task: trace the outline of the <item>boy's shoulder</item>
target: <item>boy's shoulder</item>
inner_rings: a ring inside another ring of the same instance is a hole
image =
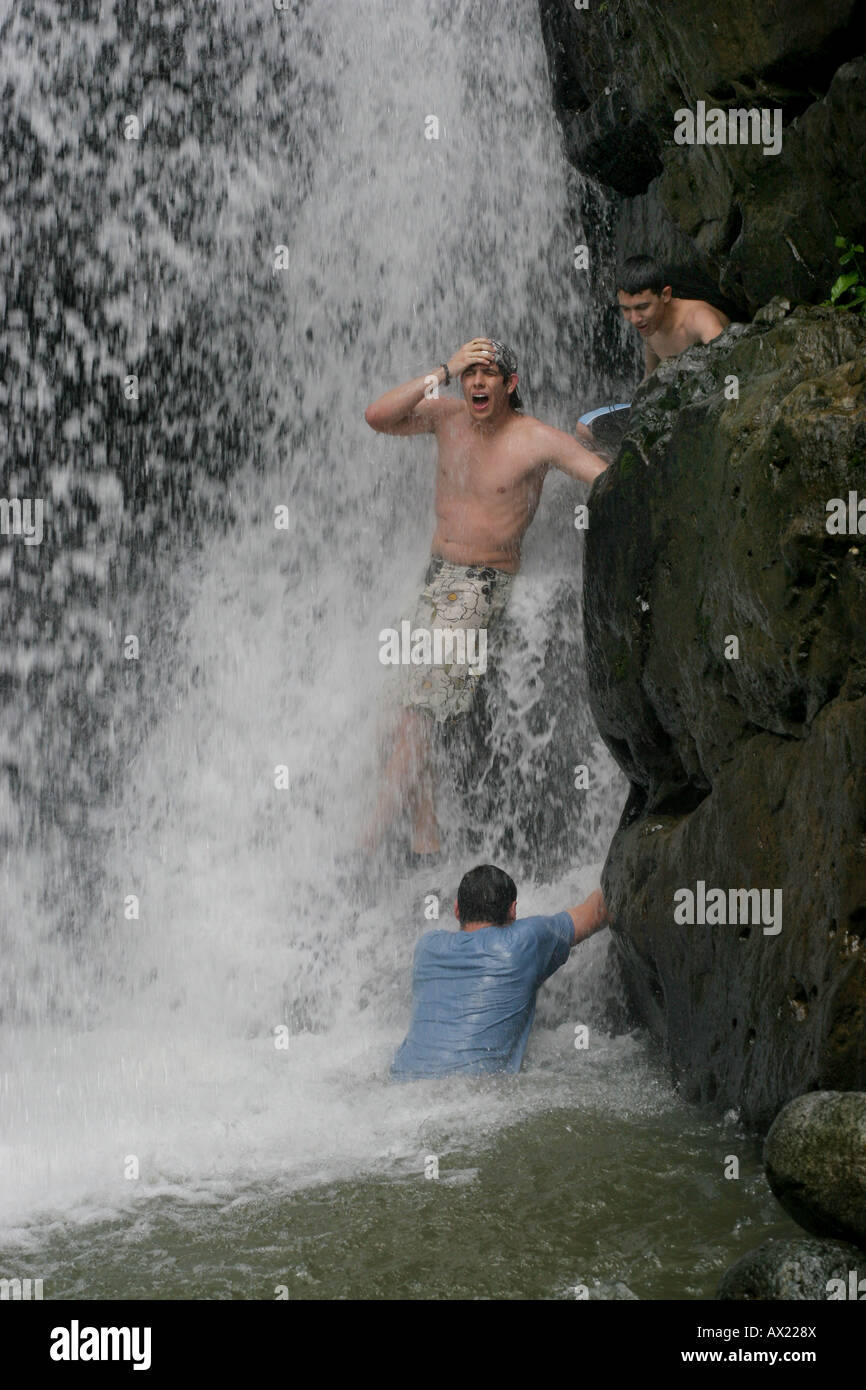
[[[683,299],[677,301],[681,308],[681,323],[685,326],[698,329],[711,324],[725,327],[730,321],[725,313],[707,300],[697,299]]]

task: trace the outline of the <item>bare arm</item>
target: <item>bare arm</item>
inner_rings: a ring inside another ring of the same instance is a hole
[[[645,344],[645,369],[644,380],[656,369],[661,359],[650,346],[647,341]]]
[[[444,382],[445,376],[444,368],[440,366],[427,375],[412,380],[387,392],[368,407],[365,413],[365,420],[375,431],[392,435],[407,436],[435,431],[437,421],[447,411],[460,406],[455,400],[430,397],[425,398],[432,376],[439,383]]]
[[[541,440],[549,463],[577,480],[592,483],[598,475],[606,469],[612,460],[609,454],[597,443],[581,443],[572,436],[548,426],[541,425]]]
[[[582,904],[567,910],[574,924],[574,946],[608,925],[610,920],[600,887],[592,893]]]
[[[424,376],[416,378],[388,391],[369,406],[364,414],[367,422],[375,431],[393,435],[411,435],[435,431],[438,421],[445,415],[461,408],[459,402],[449,398],[427,397],[428,388],[432,386],[431,377],[438,385],[445,381],[446,373],[444,365],[440,365]],[[486,339],[475,339],[465,345],[448,361],[448,370],[452,377],[459,377],[466,368],[476,362],[489,362],[493,355],[492,344]]]

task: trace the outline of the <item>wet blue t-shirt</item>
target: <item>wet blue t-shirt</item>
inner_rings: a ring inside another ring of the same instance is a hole
[[[479,928],[473,932],[438,930],[426,933],[416,945],[413,970],[413,1008],[409,1034],[397,1052],[390,1073],[398,1081],[459,1073],[472,1075],[519,1071],[535,1015],[536,992],[540,984],[566,962],[574,942],[574,922],[566,911],[556,915],[524,918],[508,925]]]

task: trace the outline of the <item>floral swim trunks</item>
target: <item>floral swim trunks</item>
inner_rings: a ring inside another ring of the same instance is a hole
[[[412,624],[413,660],[407,669],[407,688],[403,704],[427,711],[438,723],[466,713],[471,709],[487,666],[488,630],[502,615],[512,589],[514,575],[491,567],[461,566],[434,556],[429,565]]]

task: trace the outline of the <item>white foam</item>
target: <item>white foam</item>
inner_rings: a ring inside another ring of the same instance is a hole
[[[322,103],[297,101],[297,138],[312,163],[312,187],[300,202],[276,181],[277,157],[263,132],[260,158],[218,169],[231,191],[219,233],[248,270],[262,254],[260,228],[291,245],[290,273],[274,279],[274,318],[259,325],[260,370],[269,381],[276,412],[266,475],[239,475],[231,490],[239,526],[183,565],[175,581],[190,609],[176,640],[152,638],[142,718],[158,707],[157,725],[129,768],[120,806],[93,813],[111,843],[105,874],[73,935],[68,931],[61,867],[22,855],[5,867],[6,950],[15,978],[4,1008],[0,1217],[10,1239],[34,1211],[84,1221],[164,1192],[206,1202],[260,1178],[291,1185],[362,1172],[396,1172],[423,1153],[426,1134],[456,1145],[549,1105],[585,1103],[638,1111],[668,1104],[633,1040],[602,1038],[583,1057],[573,1049],[574,1023],[594,1014],[605,942],[584,946],[544,993],[524,1075],[508,1082],[388,1085],[387,1065],[408,1024],[411,946],[428,924],[416,906],[421,887],[382,878],[375,904],[361,911],[337,873],[369,807],[386,676],[377,660],[377,633],[417,588],[432,529],[432,441],[375,437],[362,420],[366,403],[389,386],[432,367],[480,331],[513,341],[525,364],[534,410],[565,428],[591,385],[580,344],[581,288],[572,271],[569,224],[574,185],[559,148],[534,0],[498,9],[495,25],[474,0],[432,7],[424,0],[330,0],[299,19],[294,93],[316,92]],[[564,731],[547,709],[554,683],[573,689],[578,681],[580,544],[572,525],[574,486],[553,479],[530,538],[512,612],[518,635],[492,742],[510,758],[515,799],[551,794],[533,783],[533,765]],[[594,888],[624,788],[597,745],[598,789],[568,812],[572,870],[550,873],[540,838],[536,884],[521,884],[520,912],[558,910]],[[563,595],[572,606],[576,647],[551,645],[550,612]],[[472,808],[445,798],[458,830],[472,824]],[[574,742],[591,729],[586,711],[574,701]],[[289,504],[290,531],[274,530],[273,507]],[[425,117],[440,115],[440,141],[424,140]],[[289,767],[290,790],[275,790],[275,767]],[[141,916],[128,921],[124,904],[135,894]],[[478,67],[477,25],[484,33],[483,72]],[[274,1045],[283,1024],[289,1045]]]

